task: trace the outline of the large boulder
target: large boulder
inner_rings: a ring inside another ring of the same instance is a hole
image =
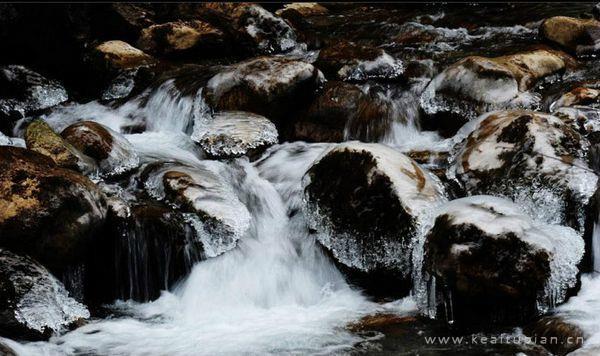
[[[151,4],[139,3],[112,3],[107,5],[97,17],[103,23],[98,26],[103,33],[108,38],[119,38],[131,43],[134,43],[139,37],[143,29],[153,25],[156,16],[156,12]]]
[[[166,55],[188,54],[193,51],[199,52],[205,55],[210,54],[214,55],[214,52],[222,50],[224,38],[223,32],[206,22],[198,20],[192,21],[177,21],[154,25],[142,30],[138,43],[138,47],[142,50],[153,54]]]
[[[311,228],[317,232],[317,239],[354,281],[375,294],[400,294],[409,291],[412,268],[412,251],[424,211],[445,200],[443,191],[437,178],[422,168],[410,158],[386,146],[356,142],[349,142],[334,146],[312,165],[305,175],[303,182],[306,203],[305,210]]]
[[[203,165],[193,167],[177,164],[159,164],[151,165],[144,170],[142,179],[149,194],[155,198],[178,206],[180,210],[186,213],[185,217],[192,225],[196,232],[197,237],[202,243],[206,257],[214,257],[230,250],[236,246],[238,241],[246,232],[250,224],[250,214],[246,207],[238,198],[233,189],[220,174],[221,162],[207,162]]]
[[[8,133],[15,121],[37,111],[49,108],[64,102],[68,99],[68,95],[65,89],[59,82],[45,78],[44,76],[25,67],[17,65],[0,66],[0,131]]]
[[[279,119],[286,113],[290,112],[311,97],[321,81],[320,72],[312,65],[305,62],[279,57],[259,57],[230,66],[210,79],[206,86],[206,96],[209,103],[219,110],[239,110],[252,112],[263,115],[271,119]]]
[[[583,228],[584,212],[590,198],[596,189],[598,178],[586,163],[587,140],[565,122],[553,115],[536,112],[515,110],[492,112],[484,115],[464,128],[466,137],[458,144],[450,174],[463,184],[469,194],[486,194],[507,196],[526,206],[533,215],[550,222],[565,224],[579,230]]]
[[[434,224],[425,239],[423,269],[429,277],[429,301],[436,301],[429,306],[431,315],[463,325],[496,324],[511,324],[525,321],[564,301],[571,290],[578,287],[578,265],[584,253],[584,244],[580,235],[572,228],[536,222],[526,215],[521,208],[508,200],[489,196],[473,196],[452,201],[439,208]]]
[[[97,164],[103,176],[112,176],[121,174],[139,166],[139,159],[133,147],[125,137],[119,133],[101,124],[91,121],[80,121],[65,128],[61,133],[62,138],[67,142],[94,160]]]
[[[466,122],[486,112],[497,109],[516,108],[529,108],[538,106],[540,100],[538,96],[527,91],[539,80],[546,76],[564,71],[570,60],[564,53],[550,50],[541,49],[493,58],[474,56],[467,57],[451,65],[435,77],[423,92],[420,100],[422,109],[428,116],[424,123],[424,128],[439,130],[446,136],[452,135]]]
[[[278,133],[274,124],[263,116],[247,112],[237,111],[223,111],[215,113],[206,123],[195,122],[194,131],[191,138],[198,143],[204,152],[211,157],[218,158],[231,158],[246,155],[250,157],[255,157],[262,152],[268,147],[276,143],[278,139]]]
[[[66,266],[80,262],[84,259],[90,240],[96,231],[104,222],[106,211],[105,197],[89,179],[71,170],[58,167],[50,158],[33,151],[11,146],[0,146],[0,246],[32,256],[55,272],[63,270]]]
[[[88,157],[83,154],[70,144],[61,138],[61,136],[54,132],[50,126],[44,120],[38,119],[31,122],[27,127],[25,134],[25,141],[28,149],[32,150],[50,157],[58,166],[76,170],[86,173],[90,173],[94,170],[95,166],[94,162]]]
[[[16,255],[4,249],[0,249],[0,335],[22,339],[47,339],[55,333],[63,331],[74,323],[84,319],[89,318],[90,314],[84,305],[80,304],[69,296],[63,285],[42,266],[31,258]]]
[[[369,79],[377,79],[392,80],[400,78],[404,71],[404,66],[401,60],[393,57],[380,48],[359,45],[349,42],[338,42],[321,50],[315,64],[325,75],[329,79],[334,79],[356,81],[363,81]]]
[[[540,26],[540,35],[545,39],[551,42],[559,45],[570,52],[578,55],[593,54],[599,50],[600,38],[600,21],[593,19],[581,19],[563,16],[556,16],[544,20]]]

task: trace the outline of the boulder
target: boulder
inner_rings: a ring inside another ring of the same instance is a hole
[[[154,60],[151,56],[123,41],[117,40],[112,40],[101,43],[94,48],[91,55],[92,63],[96,64],[98,72],[116,72],[123,70],[145,66],[152,64]]]
[[[562,226],[536,222],[524,213],[520,207],[508,200],[489,196],[474,196],[451,201],[438,209],[433,227],[426,235],[424,249],[423,269],[429,278],[429,301],[436,301],[428,307],[436,317],[461,325],[509,325],[526,321],[565,300],[568,294],[578,287],[578,264],[583,257],[584,245],[582,238],[575,230]]]
[[[120,38],[133,44],[139,37],[143,29],[148,27],[154,24],[156,13],[151,4],[137,3],[111,3],[106,6],[103,14],[97,17],[102,19],[103,23],[98,26],[108,38]]]
[[[247,112],[237,111],[223,111],[213,114],[211,119],[204,123],[195,122],[194,131],[191,138],[198,143],[203,150],[209,157],[218,158],[230,158],[244,156],[255,157],[260,153],[270,146],[277,143],[278,137],[278,133],[274,124],[263,116]]]
[[[303,183],[306,204],[304,208],[311,228],[317,232],[317,239],[354,283],[358,284],[375,294],[390,294],[399,295],[410,290],[412,266],[412,249],[424,211],[445,200],[443,190],[437,178],[422,168],[415,162],[403,154],[383,145],[354,142],[335,145],[313,164],[304,176]]]
[[[525,335],[531,337],[534,341],[543,346],[555,355],[561,356],[566,355],[580,348],[583,344],[585,337],[583,330],[579,327],[557,314],[553,315],[545,316],[526,326],[523,331]]]
[[[600,49],[600,22],[595,19],[581,19],[563,16],[556,16],[544,20],[540,26],[539,32],[542,38],[548,41],[558,45],[572,53],[578,55],[592,54],[596,52]]]
[[[14,123],[14,122],[37,111],[49,108],[64,102],[68,99],[68,95],[65,89],[59,82],[52,80],[46,78],[40,74],[20,65],[9,65],[0,67],[0,130],[8,134]]]
[[[89,318],[90,314],[84,305],[80,304],[69,296],[63,285],[42,266],[31,258],[14,254],[5,249],[0,249],[0,333],[5,336],[21,339],[39,340],[49,338],[52,334],[60,332],[82,319]]]
[[[107,177],[121,174],[139,166],[139,158],[133,147],[124,136],[101,124],[91,121],[80,121],[65,128],[61,133],[62,138],[67,142],[91,158],[96,161],[102,175]]]
[[[202,55],[211,54],[222,49],[224,38],[223,32],[206,22],[198,20],[193,21],[177,21],[154,25],[142,30],[138,43],[138,47],[142,50],[153,54],[164,55],[173,55],[189,53],[192,51],[201,51]]]
[[[375,79],[392,80],[400,78],[404,71],[404,66],[401,60],[394,58],[381,49],[373,47],[359,45],[349,42],[338,42],[321,50],[315,64],[325,75],[329,79],[335,79],[351,81],[363,81],[369,79]]]
[[[0,246],[32,256],[55,272],[60,272],[67,266],[83,260],[91,239],[95,232],[104,222],[106,211],[105,197],[88,178],[68,169],[60,168],[48,157],[33,151],[11,146],[0,146]]]
[[[565,107],[569,107],[581,105],[597,104],[600,100],[600,91],[599,89],[583,86],[579,86],[564,94],[560,96],[557,100],[552,103],[550,107],[550,111],[553,112],[560,108]]]
[[[564,71],[570,59],[562,53],[550,50],[540,49],[532,51],[492,58],[473,56],[467,57],[451,65],[435,77],[429,84],[423,92],[420,99],[421,105],[427,117],[423,125],[425,129],[438,130],[445,136],[451,136],[466,122],[475,118],[481,114],[496,109],[536,107],[539,103],[539,97],[527,91],[539,80],[546,76]]]
[[[323,6],[317,3],[309,2],[299,2],[293,3],[285,4],[283,8],[276,11],[275,14],[282,17],[286,19],[291,19],[308,17],[313,16],[320,16],[328,14],[328,10]]]
[[[469,194],[490,194],[510,197],[527,207],[531,214],[552,223],[565,224],[578,230],[583,228],[584,212],[591,196],[595,192],[598,179],[592,170],[588,168],[585,155],[589,144],[583,137],[568,124],[555,116],[538,112],[514,110],[492,112],[484,115],[464,128],[466,137],[458,145],[450,175],[456,177],[464,186]]]
[[[151,165],[145,169],[142,175],[146,189],[150,195],[159,200],[163,200],[178,207],[181,211],[187,213],[185,217],[195,230],[197,237],[202,243],[206,257],[215,257],[235,247],[238,241],[245,233],[249,227],[250,219],[250,214],[246,207],[238,198],[232,188],[218,171],[223,168],[222,163],[208,161],[204,164],[193,167],[177,164],[166,164]]]
[[[210,79],[206,86],[206,97],[209,103],[218,110],[236,110],[247,111],[263,115],[271,119],[281,119],[284,114],[292,111],[310,98],[321,81],[321,73],[312,65],[305,62],[279,57],[259,57],[230,66]]]
[[[38,119],[31,122],[27,127],[25,134],[25,141],[28,149],[38,152],[49,157],[60,167],[77,170],[85,173],[89,173],[95,170],[95,163],[88,157],[84,155],[54,132],[50,126],[44,120]]]

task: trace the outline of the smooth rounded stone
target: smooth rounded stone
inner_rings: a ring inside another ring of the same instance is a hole
[[[156,202],[144,202],[132,204],[114,197],[109,200],[109,210],[102,236],[94,241],[94,252],[87,261],[85,294],[87,301],[97,305],[112,303],[118,299],[145,302],[157,299],[163,290],[168,290],[188,274],[195,263],[205,258],[202,245],[197,239],[193,229],[180,212]]]
[[[303,178],[305,201],[304,209],[310,226],[316,233],[319,242],[354,282],[374,294],[389,295],[398,295],[408,292],[411,286],[412,253],[425,211],[445,200],[443,189],[437,178],[406,156],[384,145],[355,142],[336,144],[312,165]]]
[[[49,157],[60,167],[72,169],[85,173],[93,172],[96,168],[95,163],[88,157],[83,154],[53,131],[51,127],[44,121],[40,119],[36,119],[29,124],[25,132],[25,141],[28,149],[38,152]]]
[[[5,343],[1,341],[0,342],[0,354],[4,356],[18,356],[16,352],[9,346]]]
[[[564,302],[568,294],[579,288],[577,267],[584,254],[584,243],[580,235],[571,228],[538,222],[526,215],[520,207],[506,199],[489,196],[473,196],[452,201],[437,209],[434,225],[425,237],[423,270],[429,278],[428,301],[435,301],[428,306],[430,314],[449,322],[467,326],[496,324],[509,325],[526,321],[554,306]]]
[[[14,254],[5,249],[0,249],[0,334],[13,338],[34,340],[47,339],[53,334],[63,331],[76,322],[90,317],[87,308],[69,296],[63,285],[42,266],[31,258]]]
[[[50,158],[36,152],[16,147],[0,146],[0,246],[32,256],[54,272],[61,272],[67,265],[72,265],[83,260],[91,239],[96,231],[104,222],[106,211],[105,195],[86,177],[71,170],[58,167]]]
[[[241,111],[223,111],[213,114],[211,119],[203,125],[195,124],[192,139],[199,144],[203,151],[211,157],[218,158],[228,158],[244,156],[254,157],[268,147],[278,142],[278,133],[274,124],[263,116]]]
[[[155,54],[170,55],[183,54],[188,53],[192,50],[205,51],[204,54],[220,50],[223,44],[224,36],[223,32],[206,22],[197,20],[191,21],[177,21],[153,25],[143,30],[137,43],[139,48],[144,51]]]
[[[61,135],[63,139],[88,156],[95,160],[100,169],[100,174],[104,176],[115,176],[126,172],[136,168],[139,164],[139,158],[133,147],[125,137],[119,133],[101,124],[91,121],[81,121],[67,127],[62,131]]]
[[[185,217],[195,230],[197,237],[202,243],[206,257],[214,257],[232,249],[237,245],[237,241],[244,235],[250,224],[251,217],[247,208],[238,198],[234,191],[221,174],[220,170],[224,168],[222,163],[214,161],[206,161],[202,166],[198,165],[194,167],[176,164],[164,164],[152,165],[146,168],[142,175],[146,189],[151,196],[159,200],[164,200],[179,207],[182,211],[187,213]]]
[[[438,130],[445,136],[451,136],[466,122],[475,118],[481,114],[498,109],[521,108],[533,108],[539,106],[540,96],[527,91],[541,78],[564,71],[571,59],[561,52],[542,49],[492,58],[473,56],[467,57],[451,65],[435,77],[429,84],[423,92],[420,99],[421,106],[427,116],[423,124],[425,129]]]
[[[563,16],[556,16],[544,20],[540,26],[539,32],[542,38],[559,45],[570,52],[579,55],[583,55],[596,53],[600,48],[599,42],[600,40],[600,22],[595,19],[581,19]]]
[[[542,317],[529,325],[525,326],[523,330],[524,334],[530,337],[536,342],[552,352],[553,355],[566,355],[580,348],[583,344],[585,340],[585,336],[583,330],[576,325],[568,321],[568,317],[564,318],[559,314]]]
[[[40,74],[20,65],[0,66],[0,131],[8,132],[14,122],[34,112],[52,107],[68,100],[68,95],[66,90],[59,82],[52,80],[46,78]]]
[[[287,19],[290,18],[305,17],[325,15],[328,14],[328,10],[323,6],[315,2],[295,2],[293,3],[285,4],[282,9],[277,10],[275,13],[277,15]]]
[[[117,40],[112,40],[101,43],[92,50],[92,60],[96,62],[101,71],[115,71],[129,69],[151,64],[155,61],[151,56],[123,41]]]
[[[463,128],[465,138],[456,146],[455,162],[448,173],[462,183],[469,194],[489,194],[509,197],[527,207],[531,215],[548,222],[564,224],[580,231],[583,227],[583,212],[595,190],[598,178],[586,163],[586,154],[589,142],[569,125],[556,116],[532,111],[513,110],[493,112],[483,115]]]
[[[252,112],[263,115],[272,119],[278,119],[303,103],[309,98],[320,83],[321,79],[320,72],[311,64],[282,57],[259,57],[230,66],[210,79],[206,86],[206,97],[208,102],[218,110],[239,110]]]
[[[391,56],[383,50],[379,48],[359,45],[349,42],[339,42],[321,50],[315,64],[324,73],[326,78],[353,81],[362,81],[370,79],[377,79],[392,80],[400,78],[404,71],[404,65],[402,61]]]
[[[597,104],[600,100],[600,90],[595,88],[587,87],[583,86],[579,86],[564,94],[560,96],[557,100],[552,103],[550,107],[550,111],[553,112],[560,108],[565,107],[570,107],[578,105],[582,105]]]

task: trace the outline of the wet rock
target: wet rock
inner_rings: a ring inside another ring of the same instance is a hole
[[[292,19],[313,16],[325,15],[328,14],[328,10],[323,6],[317,3],[313,3],[307,2],[303,3],[301,2],[295,3],[285,4],[283,8],[276,11],[276,15],[280,16],[286,19]]]
[[[534,215],[551,222],[565,224],[579,230],[583,228],[583,212],[596,188],[598,178],[587,166],[585,154],[589,143],[569,125],[555,116],[537,112],[516,110],[493,112],[482,116],[476,121],[468,124],[466,137],[459,145],[452,172],[470,194],[490,194],[510,197],[528,207]]]
[[[438,180],[405,155],[383,145],[350,142],[337,145],[315,162],[305,175],[303,184],[306,203],[305,210],[311,228],[316,231],[318,240],[353,281],[375,294],[403,294],[410,288],[413,243],[424,211],[445,200],[444,194]]]
[[[550,110],[554,111],[559,108],[564,107],[569,107],[577,105],[586,105],[591,104],[598,103],[600,95],[600,91],[599,89],[582,86],[583,87],[577,87],[570,91],[564,94],[551,104]]]
[[[528,325],[524,329],[524,334],[529,336],[539,344],[543,346],[555,355],[565,355],[570,353],[581,347],[584,341],[584,333],[578,326],[567,321],[559,315],[552,315],[543,317],[536,321]]]
[[[228,158],[244,156],[254,157],[268,147],[277,143],[278,135],[277,129],[273,123],[263,116],[257,115],[252,113],[239,111],[223,111],[213,114],[211,119],[202,124],[196,123],[194,126],[194,132],[191,138],[198,143],[205,153],[214,158]]]
[[[139,165],[139,159],[132,145],[122,135],[103,125],[92,121],[81,121],[67,127],[62,131],[61,135],[63,139],[88,156],[95,160],[99,167],[102,175],[107,176],[119,175],[132,169]]]
[[[279,57],[259,57],[232,66],[212,77],[208,82],[206,88],[206,96],[209,103],[214,107],[220,110],[236,110],[247,111],[263,115],[271,119],[283,119],[284,114],[292,111],[310,98],[320,82],[320,72],[312,65],[308,63]]]
[[[0,66],[0,131],[7,133],[12,127],[14,122],[30,114],[40,110],[46,109],[64,102],[68,99],[68,95],[66,91],[59,82],[45,78],[44,76],[23,66],[16,65]]]
[[[62,284],[41,265],[28,257],[19,256],[0,248],[0,333],[4,336],[22,339],[30,339],[35,340],[46,339],[53,334],[64,330],[74,323],[81,319],[89,318],[90,315],[86,307],[70,297]]]
[[[564,301],[570,288],[578,288],[578,265],[584,253],[584,243],[579,234],[571,228],[536,222],[522,212],[520,207],[508,200],[489,196],[475,196],[451,201],[438,210],[435,222],[425,239],[423,269],[432,279],[428,282],[434,286],[435,294],[430,290],[429,300],[435,298],[437,304],[429,307],[437,311],[436,317],[467,326],[496,324],[508,325],[525,321]]]
[[[206,22],[198,20],[193,21],[179,21],[153,25],[143,30],[138,41],[138,47],[144,51],[155,54],[164,55],[188,54],[192,51],[202,51],[201,54],[214,54],[213,52],[222,50],[224,38],[223,32]]]
[[[428,116],[423,124],[425,129],[439,130],[444,136],[451,136],[466,122],[475,118],[479,115],[496,109],[536,107],[539,103],[539,97],[527,91],[540,79],[546,76],[564,71],[570,59],[560,52],[542,49],[492,58],[472,56],[463,59],[448,67],[434,78],[421,95],[421,107]]]
[[[144,203],[131,206],[122,200],[112,198],[109,202],[109,211],[103,235],[94,242],[94,251],[88,259],[86,282],[86,299],[94,305],[111,303],[118,299],[145,302],[158,298],[162,290],[168,290],[189,273],[193,265],[204,258],[202,245],[197,239],[192,228],[181,213],[157,203]]]
[[[600,48],[599,44],[600,38],[600,22],[594,19],[581,19],[563,16],[556,16],[544,20],[540,26],[540,35],[545,39],[551,42],[559,45],[572,53],[579,55],[591,54],[597,52]]]
[[[103,72],[107,71],[112,72],[144,66],[151,64],[155,61],[151,56],[123,41],[117,40],[111,40],[100,44],[93,49],[91,60],[97,65],[98,71]]]
[[[91,238],[104,221],[106,210],[105,197],[89,179],[71,170],[58,167],[50,158],[33,151],[16,147],[0,146],[0,246],[32,256],[55,272],[59,272],[67,266],[83,260]]]
[[[0,354],[4,355],[5,356],[17,356],[16,352],[10,347],[3,342],[0,342]]]
[[[108,5],[103,18],[102,30],[105,31],[108,37],[123,39],[133,44],[139,37],[143,29],[148,27],[154,24],[156,13],[150,4],[136,3],[113,3]]]
[[[294,125],[294,139],[312,142],[340,142],[350,139],[355,139],[363,141],[377,141],[385,135],[393,116],[388,102],[379,99],[376,93],[364,92],[358,87],[352,84],[338,81],[328,81],[321,92],[310,105],[307,111]]]
[[[232,188],[220,174],[219,170],[223,168],[222,163],[206,161],[205,165],[192,167],[174,164],[165,164],[147,167],[143,174],[146,188],[150,195],[160,200],[164,200],[179,207],[196,232],[197,238],[202,242],[206,257],[215,257],[235,247],[238,241],[248,229],[250,221],[250,214],[244,204],[240,202]]]
[[[356,81],[363,81],[369,79],[377,79],[392,80],[400,78],[404,71],[404,66],[401,60],[393,58],[383,50],[378,48],[358,45],[350,42],[339,42],[321,50],[315,64],[324,73],[326,78],[333,79]]]
[[[31,122],[28,126],[25,132],[25,141],[28,149],[38,152],[49,157],[60,167],[72,169],[87,173],[94,171],[95,167],[94,163],[90,158],[85,156],[69,143],[62,139],[60,135],[56,134],[46,122],[40,119]]]

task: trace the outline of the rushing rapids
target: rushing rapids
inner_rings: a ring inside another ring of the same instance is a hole
[[[59,42],[43,37],[66,58],[47,58],[29,44],[0,65],[0,355],[89,355],[440,354],[556,354],[593,355],[600,352],[600,277],[600,190],[598,186],[600,115],[598,85],[599,12],[589,4],[446,4],[441,6],[389,4],[205,4],[104,4],[55,9],[67,25],[56,30],[44,15],[16,5],[0,5],[0,38],[16,49],[39,29],[18,32],[28,23],[44,25]],[[436,342],[449,335],[470,339],[498,338],[499,343]],[[559,344],[544,344],[539,337],[559,337]],[[90,26],[71,20],[80,15]]]

